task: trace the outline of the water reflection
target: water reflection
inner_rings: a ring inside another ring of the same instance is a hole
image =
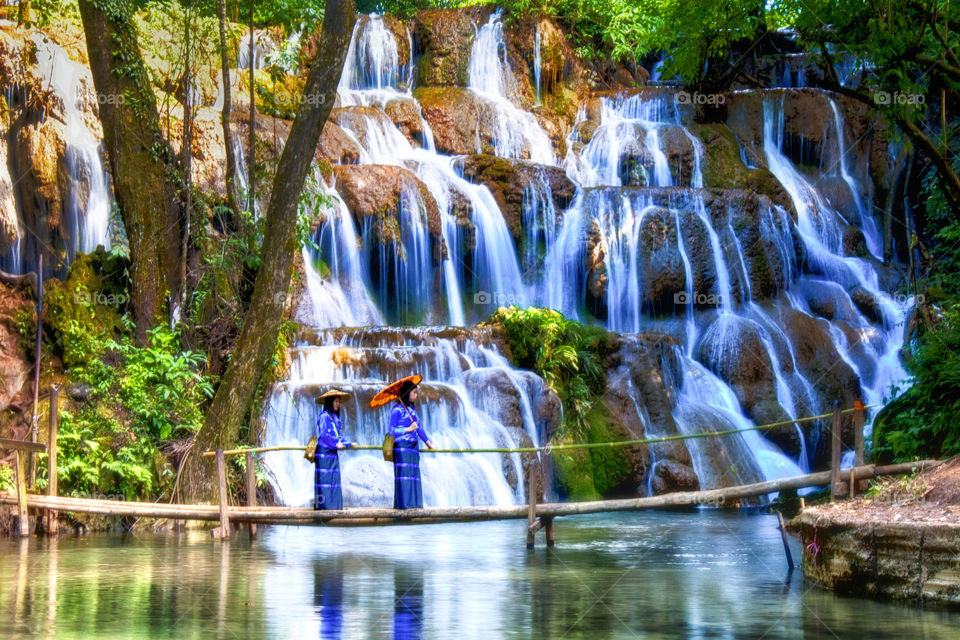
[[[423,627],[424,601],[424,590],[423,571],[416,567],[395,567],[393,579],[394,585],[394,601],[393,636],[394,640],[420,640]]]
[[[324,640],[340,640],[343,623],[343,568],[341,562],[336,561],[332,563],[318,563],[315,567],[315,592],[314,603],[320,618],[320,637]]]
[[[787,638],[869,636],[878,640],[908,637],[955,638],[960,614],[929,611],[838,596],[805,582],[798,571],[788,576],[775,517],[706,513],[631,514],[558,520],[558,545],[553,551],[524,549],[524,522],[347,529],[329,528],[272,528],[253,544],[241,536],[227,544],[213,543],[205,532],[20,540],[0,539],[0,638],[44,637],[203,638],[375,638],[379,640],[454,637],[458,640],[498,638]]]

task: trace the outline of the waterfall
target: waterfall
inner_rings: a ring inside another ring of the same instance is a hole
[[[542,98],[542,88],[541,84],[542,66],[541,39],[541,26],[539,21],[536,26],[534,48],[534,72],[536,99],[536,105],[540,106]]]
[[[32,38],[37,47],[37,63],[40,74],[62,102],[63,107],[65,143],[65,160],[70,180],[68,196],[63,202],[64,228],[70,234],[66,241],[69,261],[77,252],[88,253],[100,245],[109,250],[111,245],[108,227],[113,200],[107,175],[103,164],[100,141],[90,129],[96,122],[91,101],[99,99],[109,100],[112,96],[99,97],[94,94],[92,78],[88,67],[71,61],[64,50],[41,34],[35,34]]]
[[[512,78],[506,52],[501,19],[502,9],[491,15],[486,24],[478,30],[471,52],[468,69],[468,88],[484,100],[493,112],[495,151],[496,155],[508,158],[527,158],[538,163],[552,165],[556,162],[549,138],[533,115],[516,107],[506,96],[510,88],[508,78]]]
[[[328,330],[308,336],[308,341],[290,350],[293,362],[289,378],[275,386],[266,408],[265,446],[303,444],[314,432],[319,411],[313,400],[321,389],[335,386],[351,393],[342,410],[346,437],[366,443],[381,441],[388,428],[390,406],[371,411],[366,405],[374,393],[399,376],[415,370],[425,376],[418,412],[433,443],[448,448],[483,448],[529,446],[537,443],[538,427],[535,423],[526,385],[518,384],[520,372],[511,371],[492,343],[479,336],[461,332],[452,337],[429,329],[386,329]],[[500,454],[438,455],[425,454],[421,457],[425,506],[484,505],[509,505],[524,500],[523,471],[520,456]],[[345,503],[350,506],[392,506],[393,497],[393,466],[383,461],[379,450],[341,453],[342,477]],[[284,505],[309,505],[313,497],[313,469],[298,452],[272,452],[265,455],[266,464],[277,481]],[[516,401],[519,409],[515,415],[504,414],[504,405]]]
[[[329,184],[334,209],[320,221],[314,236],[319,252],[305,251],[306,288],[312,302],[297,309],[304,328],[291,354],[295,365],[268,400],[268,444],[303,443],[312,432],[317,410],[309,400],[333,384],[357,393],[346,406],[348,434],[357,441],[376,442],[385,430],[386,412],[369,412],[364,401],[386,382],[414,371],[425,375],[423,412],[430,435],[444,444],[497,447],[545,440],[535,397],[539,377],[510,368],[496,343],[459,326],[485,319],[499,304],[547,306],[586,323],[601,324],[638,342],[651,334],[669,341],[677,369],[668,373],[676,433],[748,428],[757,416],[799,417],[823,411],[828,399],[792,324],[802,317],[819,327],[844,367],[854,373],[868,403],[879,402],[892,383],[905,377],[897,358],[907,308],[882,291],[874,261],[845,255],[843,237],[848,224],[861,225],[873,252],[868,199],[860,193],[839,107],[833,103],[827,139],[838,159],[819,171],[850,192],[859,218],[847,220],[822,193],[810,167],[800,171],[782,150],[788,140],[781,93],[763,96],[763,122],[750,123],[762,136],[762,157],[798,215],[766,198],[753,198],[753,210],[704,181],[716,172],[701,136],[669,88],[601,96],[589,109],[581,105],[562,166],[577,188],[566,210],[558,210],[547,165],[556,165],[550,141],[534,117],[511,102],[515,87],[499,11],[476,29],[468,66],[468,87],[481,113],[477,126],[487,126],[495,153],[531,177],[507,197],[465,177],[479,174],[469,159],[438,154],[412,89],[412,67],[401,66],[403,34],[377,15],[358,20],[338,90],[339,107],[330,116],[359,148],[359,164],[392,166],[403,176],[399,198],[389,216],[399,222],[395,246],[380,246],[370,212],[351,212]],[[796,428],[796,442],[787,429],[789,456],[761,432],[684,443],[702,488],[801,474],[814,462],[816,430]],[[426,504],[509,504],[523,499],[521,466],[514,456],[425,456]],[[347,504],[391,504],[391,469],[371,453],[349,452],[343,456]],[[309,468],[283,453],[267,460],[287,504],[305,504],[313,494]],[[387,113],[393,100],[414,106],[425,135],[409,139]],[[870,321],[850,297],[855,287],[875,298],[881,320]],[[666,435],[636,396],[637,418],[647,436]],[[736,379],[748,359],[763,370],[752,390]],[[672,459],[666,448],[651,447],[647,485],[658,465]],[[437,316],[448,328],[404,328],[381,325],[419,323]],[[834,312],[826,318],[807,300],[816,293]],[[534,80],[540,95],[540,45],[534,51]],[[440,225],[425,213],[435,201]],[[638,383],[623,383],[640,396]]]
[[[834,100],[830,99],[829,103],[834,115],[834,122],[837,136],[838,156],[834,169],[839,171],[843,181],[847,184],[859,215],[861,229],[864,235],[868,249],[875,258],[882,259],[883,251],[883,241],[882,234],[873,215],[863,201],[855,180],[849,171],[848,166],[849,160],[846,147],[844,126],[842,116]]]
[[[847,311],[846,321],[859,333],[863,354],[875,373],[872,377],[860,376],[866,404],[881,405],[892,384],[906,379],[907,375],[897,355],[903,343],[903,324],[915,300],[896,301],[880,288],[878,274],[867,260],[843,256],[839,223],[842,217],[828,205],[813,186],[781,151],[784,137],[782,94],[779,100],[769,97],[764,98],[764,136],[763,149],[769,168],[788,192],[798,216],[796,228],[802,240],[812,273],[825,276],[827,281],[817,280],[819,286],[831,291]],[[853,304],[846,290],[859,285],[877,301],[883,317],[882,327],[877,328]],[[851,347],[837,326],[831,323],[830,333],[838,354],[859,375],[860,370],[850,352]],[[845,146],[842,123],[835,104],[831,99],[830,104],[834,112],[840,153],[839,168],[846,182],[849,174],[844,167]],[[790,302],[800,308],[797,297],[791,295]],[[848,182],[852,192],[857,193],[852,178]],[[867,227],[869,215],[863,215],[862,224]],[[800,309],[810,315],[809,309]]]

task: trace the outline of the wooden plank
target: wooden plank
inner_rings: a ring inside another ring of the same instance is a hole
[[[256,460],[253,452],[249,450],[246,454],[246,475],[247,507],[257,507],[257,498],[256,493],[257,489],[256,470]],[[251,539],[255,538],[257,531],[257,523],[248,523],[249,534]]]
[[[29,536],[28,498],[27,494],[24,455],[24,451],[17,451],[15,459],[15,469],[17,488],[17,498],[19,529],[19,533],[21,537]]]
[[[216,464],[218,483],[220,531],[219,537],[223,540],[228,540],[230,536],[230,524],[228,511],[229,509],[226,478],[225,461],[223,450],[217,450],[216,459]]]
[[[0,449],[16,450],[20,451],[37,452],[41,452],[46,451],[47,447],[45,444],[13,439],[0,438]]]
[[[48,479],[47,496],[56,497],[58,492],[58,455],[57,444],[59,413],[58,395],[59,388],[53,384],[50,389],[48,443]],[[45,529],[48,535],[56,535],[58,531],[58,514],[56,510],[46,510],[46,525]]]
[[[831,501],[835,501],[837,495],[839,490],[840,478],[841,449],[842,445],[841,439],[842,417],[839,406],[839,401],[836,401],[831,424]]]

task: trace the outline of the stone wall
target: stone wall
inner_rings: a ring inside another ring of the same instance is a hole
[[[828,505],[804,510],[793,522],[799,529],[803,545],[803,571],[807,578],[840,593],[913,603],[922,606],[960,610],[960,522],[955,518],[922,522],[895,520],[898,516],[882,521],[834,510]]]

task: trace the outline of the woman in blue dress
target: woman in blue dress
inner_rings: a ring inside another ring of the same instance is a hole
[[[408,380],[404,382],[400,389],[390,417],[390,433],[394,438],[393,458],[395,478],[395,509],[423,508],[423,501],[419,463],[420,453],[418,444],[421,439],[429,448],[434,449],[416,413],[415,404],[419,392],[416,384]]]
[[[350,395],[345,392],[333,389],[320,396],[317,401],[323,401],[323,409],[317,421],[317,430],[318,442],[315,457],[315,509],[343,509],[340,468],[338,450],[357,445],[344,440],[340,415],[341,398]]]

